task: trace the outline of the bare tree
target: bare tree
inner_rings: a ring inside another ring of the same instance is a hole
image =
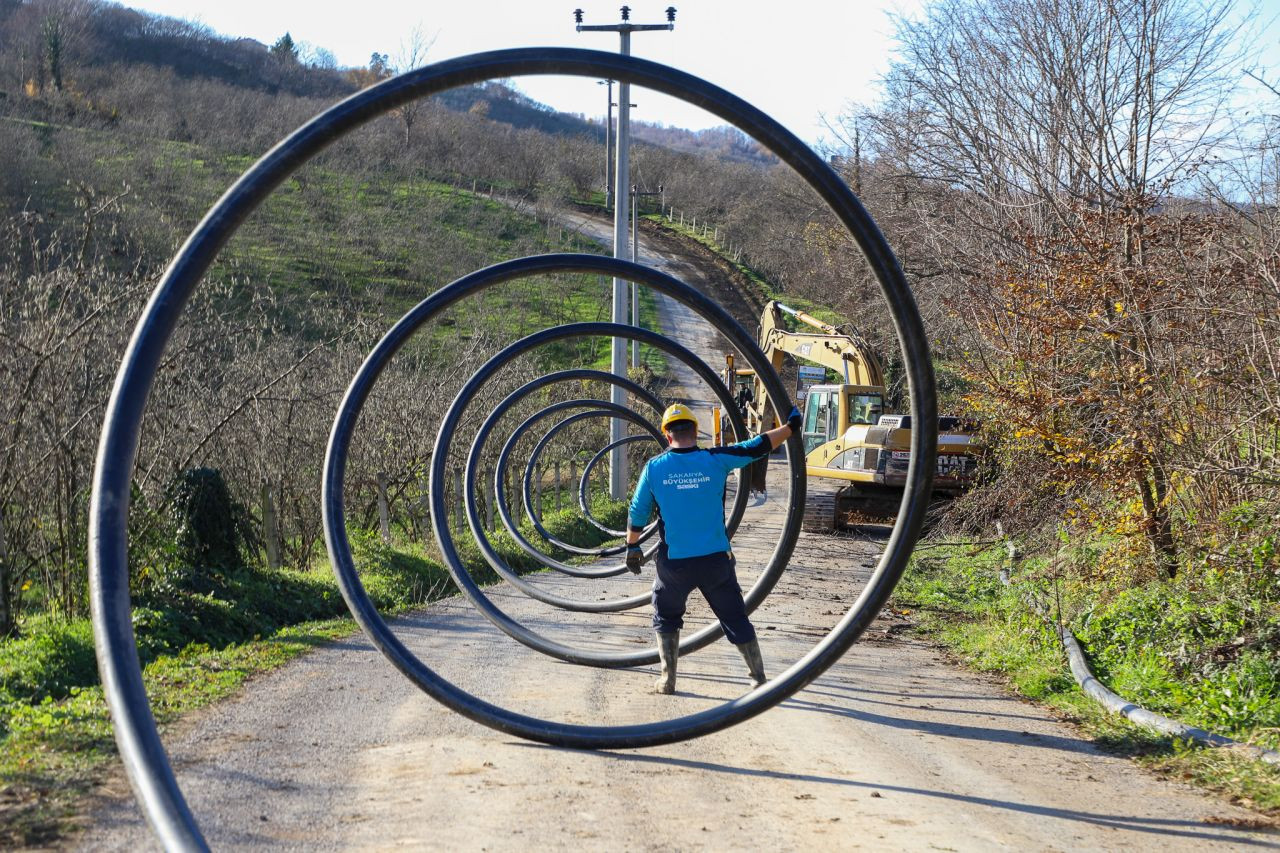
[[[1241,25],[1231,24],[1234,2],[1221,0],[1204,5],[1193,0],[1111,1],[999,0],[993,3],[945,0],[931,5],[924,20],[898,19],[901,56],[886,78],[885,110],[872,114],[880,155],[891,158],[901,174],[939,182],[964,191],[975,205],[1000,208],[1002,216],[1038,215],[1061,226],[1071,218],[1064,211],[1074,200],[1101,206],[1127,204],[1185,181],[1201,156],[1218,142],[1224,107],[1238,73],[1241,51],[1233,46]]]
[[[1117,441],[1125,447],[1126,481],[1141,500],[1144,532],[1167,573],[1175,571],[1177,551],[1171,514],[1173,461],[1183,430],[1171,412],[1178,394],[1155,395],[1151,377],[1166,375],[1191,355],[1184,336],[1170,335],[1170,304],[1153,285],[1175,264],[1212,262],[1208,257],[1175,252],[1167,212],[1177,192],[1192,189],[1197,171],[1222,142],[1224,112],[1240,70],[1233,2],[1095,0],[942,0],[929,6],[921,20],[898,20],[901,55],[886,78],[885,107],[866,114],[879,167],[889,172],[884,204],[913,231],[907,262],[912,270],[933,276],[933,296],[949,304],[968,335],[968,351],[986,367],[973,372],[994,391],[1013,387],[1017,364],[1039,363],[1023,399],[1024,411],[1035,411],[1051,388],[1061,393],[1059,416],[1036,420],[1049,447],[1069,430],[1084,433],[1101,446]],[[1074,303],[1076,311],[1095,311],[1099,326],[1086,331],[1057,309]],[[1044,342],[1054,358],[1028,362],[1027,341]],[[1186,290],[1170,287],[1167,292],[1195,293],[1195,282],[1184,278]],[[1081,363],[1094,370],[1092,382],[1077,372]],[[1130,426],[1117,424],[1118,411],[1128,412]],[[1082,280],[1092,283],[1088,300],[1079,289]],[[1161,237],[1151,243],[1157,221]],[[1075,411],[1064,400],[1079,399]]]
[[[438,35],[426,36],[421,22],[412,28],[408,35],[401,43],[392,60],[395,73],[400,74],[420,67],[426,62],[427,56]],[[407,147],[411,143],[413,128],[422,111],[423,105],[420,99],[401,105],[396,111],[404,127],[404,142]]]

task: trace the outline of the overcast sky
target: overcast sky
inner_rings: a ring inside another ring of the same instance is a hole
[[[824,0],[806,3],[753,0],[633,0],[632,23],[664,23],[667,5],[678,8],[675,30],[633,34],[632,54],[680,68],[721,86],[756,105],[811,143],[824,135],[819,115],[836,116],[850,100],[872,100],[876,78],[887,69],[892,45],[890,13],[917,13],[921,0]],[[620,20],[620,3],[595,0],[483,0],[411,3],[368,0],[359,3],[325,4],[295,0],[137,0],[123,5],[206,24],[222,35],[245,36],[270,44],[287,30],[294,39],[331,50],[342,66],[366,65],[373,51],[395,55],[416,25],[433,41],[429,61],[500,48],[549,45],[617,51],[619,39],[616,33],[576,33],[572,10],[581,6],[587,24],[614,24]],[[604,88],[584,79],[526,78],[514,82],[531,96],[558,109],[595,116],[605,111]],[[697,129],[723,123],[699,109],[650,93],[635,93],[633,118]]]

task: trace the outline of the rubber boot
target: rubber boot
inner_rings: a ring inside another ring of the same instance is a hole
[[[764,671],[762,655],[758,640],[754,639],[737,647],[747,664],[750,676],[756,688],[766,683],[767,679]]]
[[[675,693],[675,687],[679,649],[679,632],[656,634],[657,643],[661,666],[661,673],[655,683],[655,692],[662,694],[671,694]]]

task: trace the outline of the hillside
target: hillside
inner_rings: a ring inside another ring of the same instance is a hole
[[[42,13],[42,5],[6,0],[0,4],[0,34],[11,48],[2,55],[8,71],[0,79],[0,102],[9,113],[48,120],[128,122],[133,92],[120,91],[118,77],[133,78],[132,83],[147,86],[140,76],[190,84],[198,91],[201,83],[273,96],[336,100],[350,94],[388,71],[383,57],[373,68],[340,69],[323,49],[285,51],[250,39],[220,36],[205,26],[104,3],[84,2],[59,6],[55,16]],[[580,136],[603,142],[602,119],[562,113],[532,99],[500,80],[447,91],[435,100],[457,113],[476,113],[515,130],[533,130],[553,136]],[[633,127],[636,141],[683,151],[767,164],[773,159],[736,131],[724,127],[696,132],[639,121]],[[47,52],[48,21],[55,21],[61,44],[56,66],[36,60]],[[32,95],[50,89],[69,96],[56,103]]]

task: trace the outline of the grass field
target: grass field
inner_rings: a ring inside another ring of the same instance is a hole
[[[1056,709],[1106,749],[1133,757],[1161,773],[1197,783],[1242,804],[1275,816],[1280,815],[1280,768],[1225,750],[1194,747],[1144,729],[1108,712],[1077,688],[1054,630],[1025,606],[1021,588],[1002,585],[997,575],[1007,559],[1000,544],[927,543],[917,553],[893,596],[894,608],[908,612],[928,637],[952,650],[973,668],[1003,675],[1018,693]],[[1273,655],[1269,664],[1249,655],[1175,671],[1169,661],[1199,661],[1240,632],[1250,596],[1243,590],[1217,591],[1223,601],[1231,601],[1233,616],[1210,625],[1204,581],[1190,577],[1179,583],[1156,582],[1130,595],[1095,600],[1086,587],[1056,582],[1048,593],[1056,609],[1065,614],[1084,647],[1098,679],[1125,698],[1189,724],[1271,748],[1280,747],[1280,684]],[[1265,602],[1254,620],[1257,625],[1280,624],[1280,611]],[[1045,567],[1032,558],[1014,576],[1035,578]],[[1194,631],[1179,626],[1179,613],[1193,617]]]

